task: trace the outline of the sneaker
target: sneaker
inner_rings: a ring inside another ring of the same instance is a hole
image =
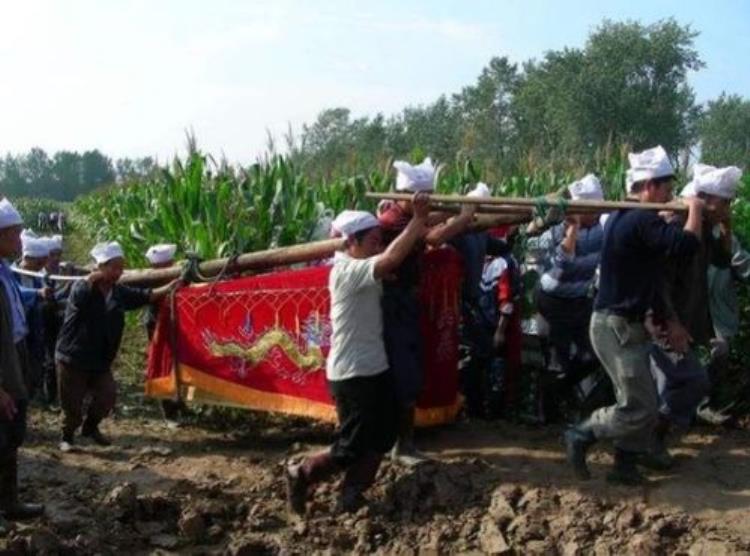
[[[391,460],[406,467],[414,467],[429,462],[430,458],[413,447],[406,448],[402,448],[396,445],[391,452]]]
[[[97,444],[101,446],[109,446],[113,443],[105,436],[101,433],[97,426],[91,428],[84,428],[81,434],[84,437],[89,438]]]
[[[289,511],[300,516],[304,515],[306,511],[306,507],[308,486],[307,481],[301,469],[301,466],[288,465],[286,468],[285,479],[286,477],[286,487],[287,503]]]
[[[696,415],[698,419],[706,424],[717,426],[723,425],[730,420],[731,416],[715,410],[706,405],[704,405],[697,410]]]
[[[74,445],[71,441],[62,440],[59,444],[59,450],[64,453],[68,453],[76,451],[76,447]]]
[[[61,440],[59,444],[59,450],[62,452],[67,453],[76,451],[77,447],[75,446],[74,439],[74,435],[69,433],[63,432]]]
[[[170,430],[176,430],[180,428],[181,428],[181,424],[179,421],[172,419],[165,419],[164,422],[165,427],[169,429]]]

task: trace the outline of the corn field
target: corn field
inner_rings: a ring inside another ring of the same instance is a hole
[[[76,225],[94,240],[116,240],[121,243],[132,266],[145,265],[144,253],[151,244],[166,242],[178,244],[179,255],[191,252],[207,259],[306,242],[324,238],[331,218],[345,208],[375,209],[373,203],[363,197],[366,191],[389,191],[396,180],[390,159],[368,174],[337,178],[326,182],[313,182],[290,159],[281,155],[269,156],[247,167],[235,167],[218,162],[191,145],[184,160],[178,158],[148,181],[114,186],[77,200],[73,214]],[[547,166],[534,167],[530,160],[525,175],[506,175],[490,185],[494,195],[536,197],[560,190],[575,179],[590,171],[597,174],[604,186],[607,199],[622,199],[625,188],[626,152],[624,148],[604,151],[592,161],[593,168],[580,167],[570,171],[560,171]],[[483,170],[468,159],[439,164],[436,190],[441,193],[463,193],[468,185],[483,179]],[[735,229],[742,239],[750,239],[750,178],[746,176],[735,206]]]
[[[177,244],[181,255],[190,252],[207,259],[304,242],[324,237],[330,218],[345,208],[374,209],[373,203],[363,198],[366,191],[389,191],[396,179],[389,160],[368,174],[339,178],[323,183],[310,181],[290,159],[280,155],[269,156],[247,167],[237,168],[220,162],[192,147],[184,159],[177,159],[148,181],[114,186],[77,200],[73,215],[76,225],[94,240],[116,240],[121,243],[132,266],[145,264],[144,253],[151,244],[165,242]],[[535,197],[558,190],[577,177],[577,173],[538,169],[523,175],[506,176],[491,186],[496,195]],[[437,191],[444,193],[462,193],[468,185],[483,178],[482,170],[470,160],[440,164]],[[623,188],[625,173],[621,155],[604,158],[597,169],[611,199],[618,197]]]

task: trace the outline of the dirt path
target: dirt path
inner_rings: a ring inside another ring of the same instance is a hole
[[[651,475],[652,485],[636,490],[610,487],[603,479],[610,457],[605,449],[595,451],[592,460],[595,479],[585,484],[576,483],[563,463],[558,430],[485,423],[464,423],[421,434],[420,443],[436,461],[412,471],[386,464],[370,494],[371,506],[355,515],[334,515],[335,488],[325,485],[315,492],[307,522],[289,521],[284,510],[282,461],[325,445],[330,429],[304,422],[253,416],[242,431],[218,432],[192,426],[170,431],[159,420],[121,415],[102,427],[117,443],[108,449],[85,445],[80,453],[62,454],[57,451],[57,416],[36,409],[32,415],[29,441],[22,452],[22,478],[26,497],[43,500],[49,506],[46,519],[18,525],[0,544],[8,550],[76,554],[221,553],[242,554],[378,552],[421,555],[463,552],[564,554],[679,553],[702,554],[746,553],[750,551],[750,432],[702,429],[686,437],[676,450],[680,465],[673,475]]]

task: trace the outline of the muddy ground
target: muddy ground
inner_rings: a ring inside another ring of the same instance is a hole
[[[334,515],[335,485],[323,485],[314,492],[307,521],[290,520],[285,513],[282,462],[326,445],[332,429],[305,421],[248,414],[247,419],[227,430],[208,427],[197,418],[175,431],[163,425],[152,402],[145,402],[136,395],[122,400],[116,417],[106,421],[102,428],[116,443],[107,449],[83,443],[81,453],[61,454],[57,449],[58,415],[38,408],[31,413],[29,439],[20,456],[24,498],[45,501],[48,509],[46,518],[20,524],[0,541],[0,548],[13,552],[80,554],[310,554],[367,553],[432,555],[454,553],[537,554],[711,554],[750,553],[750,431],[700,428],[683,439],[675,449],[680,466],[671,474],[650,474],[651,484],[636,490],[609,486],[603,478],[611,457],[605,446],[593,451],[593,480],[584,484],[575,482],[563,461],[558,428],[538,428],[502,423],[466,422],[421,433],[419,442],[435,460],[413,471],[386,464],[369,496],[372,504],[355,515]]]
[[[592,451],[593,481],[576,483],[564,462],[559,427],[535,427],[496,422],[466,422],[421,432],[418,443],[435,460],[415,470],[385,464],[369,497],[372,504],[355,515],[334,515],[336,485],[323,485],[314,492],[306,521],[290,519],[285,511],[283,463],[327,445],[333,428],[308,421],[241,411],[218,412],[198,410],[177,430],[165,426],[155,401],[142,398],[142,374],[145,337],[135,332],[124,345],[115,370],[121,386],[117,412],[101,429],[116,443],[107,449],[82,442],[80,453],[59,453],[59,415],[36,406],[31,413],[28,442],[21,451],[22,497],[47,504],[46,518],[19,524],[0,540],[0,550],[12,553],[85,554],[329,554],[364,553],[432,555],[460,553],[493,554],[667,554],[718,555],[750,552],[750,430],[697,429],[674,447],[679,465],[672,474],[650,474],[651,484],[638,490],[609,486],[603,479],[611,459],[606,445]]]

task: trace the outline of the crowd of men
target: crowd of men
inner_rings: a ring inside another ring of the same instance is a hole
[[[608,215],[571,215],[535,228],[538,236],[529,241],[525,261],[514,259],[513,239],[518,230],[509,227],[481,230],[473,226],[476,204],[465,204],[457,216],[430,213],[430,193],[434,190],[435,171],[429,158],[420,165],[395,162],[397,191],[413,193],[412,201],[382,202],[376,214],[346,210],[333,221],[333,231],[345,239],[345,248],[334,257],[330,278],[332,338],[325,371],[339,420],[334,445],[286,468],[289,509],[303,515],[311,486],[343,472],[340,509],[349,512],[366,503],[363,494],[372,483],[385,454],[410,467],[426,460],[414,443],[415,408],[425,377],[418,291],[424,251],[449,244],[462,255],[464,277],[461,295],[461,384],[467,418],[515,417],[520,407],[523,269],[536,268],[540,277],[534,292],[534,304],[549,344],[549,365],[555,378],[538,392],[546,422],[554,420],[564,395],[603,367],[612,397],[564,433],[568,461],[577,477],[588,480],[587,452],[597,440],[612,439],[615,450],[611,481],[632,486],[644,482],[641,468],[668,469],[674,464],[667,448],[668,435],[684,432],[711,398],[725,366],[730,341],[740,323],[732,280],[750,278],[750,260],[731,231],[730,206],[741,175],[739,169],[695,165],[692,180],[680,194],[687,211],[665,213],[636,208],[617,210]],[[39,516],[44,508],[18,500],[17,451],[24,439],[29,401],[37,396],[48,406],[60,405],[60,451],[77,450],[77,433],[100,445],[111,444],[98,427],[115,406],[117,387],[111,370],[124,331],[124,312],[147,307],[145,325],[151,336],[159,303],[178,283],[151,290],[118,284],[126,260],[117,242],[98,243],[91,252],[96,269],[86,276],[52,283],[48,277],[61,274],[62,236],[40,237],[25,229],[22,218],[7,199],[0,201],[0,476],[0,511],[7,520]],[[672,199],[675,172],[664,149],[657,147],[629,156],[627,199],[643,203],[666,203]],[[572,200],[604,200],[602,185],[589,174],[566,188]],[[175,245],[155,245],[145,255],[155,268],[174,265]],[[163,403],[165,417],[173,422],[184,408],[173,402]],[[480,182],[467,195],[488,198],[489,188]],[[710,350],[710,361],[700,358],[700,347]]]
[[[718,168],[698,164],[681,195],[686,211],[657,213],[652,207],[622,209],[603,216],[575,215],[549,227],[528,249],[526,265],[536,265],[542,275],[535,292],[536,308],[548,331],[550,353],[561,378],[543,393],[547,408],[553,410],[560,394],[601,365],[608,376],[612,392],[611,400],[564,433],[567,460],[578,479],[590,479],[586,453],[597,440],[612,439],[615,448],[614,465],[606,479],[618,484],[639,485],[645,481],[640,468],[664,470],[674,465],[667,448],[668,433],[681,434],[692,424],[701,405],[711,401],[711,389],[726,361],[727,346],[738,325],[736,299],[732,299],[732,276],[747,278],[748,257],[731,231],[730,205],[742,174],[736,167]],[[465,205],[457,218],[432,220],[428,198],[434,187],[434,171],[428,159],[418,167],[396,162],[398,191],[414,193],[413,200],[381,204],[376,215],[360,211],[343,211],[332,224],[346,240],[345,249],[335,257],[330,277],[332,348],[327,364],[327,376],[337,409],[339,429],[333,446],[287,468],[288,505],[293,512],[304,515],[311,486],[343,472],[340,508],[349,512],[365,503],[363,493],[372,484],[384,455],[390,451],[395,460],[413,466],[424,459],[413,444],[414,405],[423,379],[418,320],[419,254],[433,246],[449,243],[462,254],[464,267],[461,333],[466,356],[460,369],[468,417],[512,416],[518,405],[521,330],[519,265],[511,253],[511,230],[472,231],[473,205]],[[662,147],[630,154],[626,196],[631,202],[664,204],[672,200],[676,172]],[[603,190],[595,176],[588,175],[567,187],[572,200],[603,200]],[[479,183],[469,196],[489,196],[488,187]],[[710,362],[698,357],[700,347],[710,348]]]

